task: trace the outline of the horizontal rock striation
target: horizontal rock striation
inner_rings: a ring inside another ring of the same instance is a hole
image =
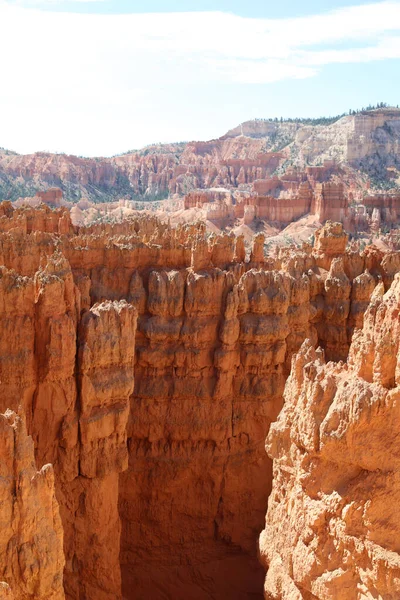
[[[282,407],[284,388],[292,357],[307,338],[323,346],[329,358],[346,360],[354,330],[362,324],[365,308],[376,285],[389,287],[399,269],[399,252],[383,254],[371,246],[361,252],[357,246],[349,246],[342,225],[329,222],[316,236],[314,248],[306,244],[300,249],[282,249],[273,257],[264,257],[264,236],[256,236],[248,259],[243,238],[229,235],[207,236],[203,224],[172,228],[150,217],[84,228],[72,227],[63,209],[18,209],[2,204],[0,222],[0,300],[2,309],[0,355],[1,411],[22,409],[34,444],[36,465],[53,464],[56,492],[64,533],[64,590],[67,599],[92,600],[144,598],[230,598],[240,600],[261,596],[263,573],[257,559],[257,540],[272,484],[271,461],[264,451],[264,437]],[[15,593],[12,578],[1,578]]]
[[[52,188],[59,187],[68,200],[77,201],[84,197],[99,201],[122,198],[156,200],[175,194],[182,196],[197,188],[245,188],[256,184],[256,188],[268,194],[269,184],[256,182],[279,175],[279,187],[287,189],[287,175],[295,167],[312,175],[337,175],[345,184],[352,180],[365,190],[366,183],[357,171],[360,167],[368,176],[390,181],[390,174],[399,170],[398,150],[400,135],[400,110],[384,108],[344,117],[328,125],[306,125],[300,122],[249,121],[240,125],[217,140],[157,145],[110,158],[99,157],[89,158],[40,152],[28,155],[21,155],[0,149],[0,199],[16,200],[21,197],[39,196],[44,202],[51,201],[58,205],[60,199]],[[342,202],[335,192],[327,190],[325,195],[334,199],[338,209],[343,209]],[[275,213],[277,209],[271,199],[264,211]],[[345,172],[332,167],[332,162],[345,167]],[[302,202],[301,193],[295,210],[296,214]],[[339,219],[336,212],[325,217]]]

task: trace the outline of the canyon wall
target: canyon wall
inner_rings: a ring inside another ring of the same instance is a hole
[[[294,278],[279,272],[246,271],[240,263],[229,271],[203,264],[200,271],[151,271],[146,285],[135,283],[145,292],[137,339],[136,389],[132,401],[132,419],[129,444],[131,469],[122,477],[121,518],[124,525],[121,560],[126,577],[125,596],[134,588],[138,597],[146,598],[146,589],[156,587],[162,597],[203,598],[208,596],[238,598],[260,593],[260,577],[254,541],[257,535],[268,494],[268,489],[262,490],[261,481],[270,481],[270,463],[263,450],[265,432],[279,411],[285,376],[285,361],[290,323],[299,337],[310,335],[309,312],[297,310],[299,318],[295,323],[294,313],[299,303],[309,299],[308,281],[297,284]]]
[[[271,426],[266,448],[274,463],[273,487],[269,502],[265,528],[260,539],[261,556],[268,569],[265,585],[265,598],[270,600],[297,599],[315,600],[369,598],[397,598],[400,594],[399,501],[398,459],[400,450],[398,441],[400,384],[399,320],[400,300],[400,276],[398,273],[386,294],[383,283],[377,284],[365,315],[363,328],[355,332],[346,363],[326,363],[322,349],[316,350],[308,339],[292,362],[292,371],[286,385],[284,407],[276,423]]]
[[[316,183],[312,177],[308,179],[305,173],[298,173],[300,181],[286,181],[277,177],[256,180],[252,186],[252,191],[232,193],[226,189],[197,190],[186,195],[184,201],[185,209],[208,207],[206,219],[222,221],[226,219],[245,218],[246,222],[258,219],[283,225],[291,223],[308,214],[315,215],[320,223],[330,220],[350,223],[350,214],[348,200],[343,184],[325,183]],[[381,206],[378,197],[374,198],[376,206]],[[398,213],[394,213],[396,219]]]
[[[313,207],[312,212],[317,215],[319,221],[322,223],[328,220],[335,220],[344,223],[348,218],[348,199],[344,192],[345,192],[343,184],[326,183],[316,184],[313,202]]]
[[[64,533],[65,576],[64,581],[66,596],[76,598],[120,598],[119,538],[120,524],[118,513],[118,475],[127,465],[126,429],[129,410],[129,397],[133,389],[133,375],[136,310],[125,302],[110,302],[90,307],[74,282],[70,265],[60,251],[54,251],[58,240],[42,232],[27,234],[15,229],[5,235],[9,243],[4,263],[18,263],[23,275],[1,266],[2,338],[0,364],[2,388],[1,409],[17,409],[20,404],[34,443],[36,463],[40,466],[51,462],[54,466],[56,495],[59,504]],[[23,590],[12,590],[16,598],[25,598]],[[60,210],[60,220],[65,217]],[[40,524],[36,535],[40,534]]]
[[[172,228],[148,217],[78,229],[72,226],[64,210],[16,209],[5,203],[0,218],[0,298],[3,312],[0,363],[1,411],[22,409],[34,444],[36,465],[53,464],[56,494],[64,532],[64,588],[67,599],[91,600],[153,598],[229,598],[240,600],[261,596],[263,573],[257,558],[257,537],[262,528],[267,501],[272,484],[271,460],[264,451],[264,437],[282,407],[284,387],[292,358],[307,337],[325,348],[328,358],[346,359],[354,330],[361,322],[375,284],[390,285],[399,266],[399,253],[382,254],[372,246],[362,252],[355,246],[349,248],[343,226],[328,222],[316,237],[315,246],[282,250],[274,257],[264,257],[264,236],[256,236],[248,261],[243,238],[229,235],[207,236],[201,224]]]
[[[399,168],[398,153],[400,134],[400,110],[383,108],[341,118],[328,125],[307,125],[297,122],[249,121],[238,126],[219,139],[155,145],[110,158],[101,157],[89,158],[40,152],[28,155],[20,155],[0,148],[0,199],[16,200],[21,197],[31,197],[54,186],[61,188],[66,199],[76,202],[85,196],[93,201],[108,201],[122,198],[155,200],[165,198],[171,193],[183,196],[192,190],[219,187],[247,189],[257,181],[278,175],[284,189],[287,174],[291,174],[294,168],[319,175],[324,171],[326,175],[333,175],[347,185],[353,183],[358,190],[366,190],[368,177],[375,178],[398,187],[393,180]],[[44,193],[44,199],[49,201],[49,196]],[[261,184],[260,189],[270,186]],[[366,176],[359,172],[360,167]]]
[[[32,196],[54,186],[61,188],[68,200],[78,200],[83,196],[98,202],[115,198],[136,198],[159,199],[175,193],[183,195],[193,189],[225,186],[236,187],[241,184],[248,184],[271,175],[279,165],[283,155],[273,152],[266,152],[264,140],[254,140],[250,138],[238,138],[230,140],[217,140],[166,145],[133,152],[111,158],[85,158],[61,154],[57,155],[42,152],[24,156],[0,150],[0,198],[14,200],[19,197]],[[45,201],[48,196],[44,194]]]

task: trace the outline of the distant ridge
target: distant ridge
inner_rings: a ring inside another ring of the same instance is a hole
[[[110,158],[89,158],[42,152],[29,155],[20,155],[0,148],[0,200],[15,200],[21,197],[29,197],[54,186],[61,188],[66,199],[75,202],[85,197],[96,203],[118,199],[160,200],[175,194],[182,196],[194,189],[223,186],[233,188],[251,183],[254,179],[284,174],[288,169],[322,165],[326,161],[333,161],[359,171],[371,179],[371,185],[383,189],[398,187],[400,164],[400,109],[381,103],[340,116],[311,119],[253,119],[240,124],[218,139],[207,141],[182,142],[167,144],[155,144]]]

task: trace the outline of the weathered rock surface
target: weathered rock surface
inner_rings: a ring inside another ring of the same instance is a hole
[[[64,600],[63,579],[64,558],[63,551],[63,533],[58,504],[55,496],[53,467],[49,464],[45,465],[38,472],[35,465],[33,440],[27,434],[24,418],[9,410],[0,415],[0,467],[1,471],[0,486],[0,580],[0,598],[18,600]]]
[[[400,451],[398,436],[400,385],[399,317],[400,305],[400,274],[396,276],[386,294],[382,283],[377,285],[365,316],[363,329],[354,334],[347,363],[325,363],[323,352],[306,341],[292,363],[292,371],[286,385],[284,407],[276,423],[272,425],[267,441],[267,451],[274,461],[273,487],[269,502],[265,529],[260,538],[261,557],[268,569],[265,585],[265,598],[270,600],[297,599],[333,599],[396,598],[400,596],[399,502],[398,458]]]
[[[122,301],[95,305],[89,311],[86,281],[78,278],[79,289],[75,283],[69,263],[59,251],[47,257],[37,258],[44,266],[39,268],[33,277],[20,276],[2,266],[1,288],[2,316],[2,338],[0,364],[2,393],[1,407],[16,409],[21,403],[35,446],[36,461],[40,465],[51,462],[54,466],[56,493],[64,528],[65,574],[64,581],[67,598],[121,598],[119,559],[118,475],[128,464],[126,431],[129,409],[129,397],[133,389],[133,377],[136,312],[133,306]],[[23,238],[27,245],[24,250],[30,257],[26,264],[28,273],[32,267],[29,235]],[[52,243],[45,250],[52,251]]]
[[[316,238],[315,248],[307,244],[300,249],[282,249],[273,257],[264,257],[264,236],[257,236],[247,260],[243,238],[230,235],[207,236],[203,224],[173,228],[150,217],[77,229],[66,222],[64,209],[14,209],[7,203],[0,206],[0,305],[2,310],[0,352],[1,410],[22,408],[35,448],[36,465],[52,464],[64,535],[64,587],[67,600],[116,600],[136,598],[227,598],[238,600],[261,597],[263,571],[257,560],[257,537],[262,528],[269,493],[272,485],[271,460],[263,450],[266,433],[282,407],[285,381],[289,373],[291,358],[307,337],[324,347],[328,356],[346,359],[354,328],[361,324],[363,313],[375,286],[381,281],[388,288],[400,266],[399,253],[382,254],[375,248],[349,248],[342,225],[328,222]],[[16,593],[6,575],[0,577]]]
[[[79,326],[77,363],[78,368],[79,424],[79,475],[65,488],[67,499],[74,503],[76,513],[65,515],[73,532],[66,550],[69,570],[66,574],[70,585],[68,592],[70,597],[106,600],[121,599],[121,581],[119,555],[120,547],[121,524],[118,512],[119,474],[128,467],[127,426],[129,411],[129,399],[134,387],[133,369],[135,348],[136,312],[132,305],[122,301],[96,304],[88,311],[84,313]]]
[[[61,188],[69,200],[78,201],[82,196],[95,200],[118,198],[135,198],[160,199],[176,193],[183,196],[195,188],[244,187],[277,173],[284,174],[295,166],[303,170],[309,168],[311,174],[318,171],[318,165],[335,162],[346,166],[353,178],[360,179],[353,167],[361,167],[371,176],[388,177],[388,169],[399,170],[398,147],[400,136],[400,110],[385,108],[344,117],[329,125],[306,125],[294,122],[249,121],[238,126],[217,140],[158,145],[111,158],[86,158],[40,152],[25,156],[0,149],[0,198],[14,200],[20,197],[33,196],[55,186]],[[55,192],[41,196],[46,201],[59,201]],[[340,218],[329,212],[324,218]],[[264,209],[278,211],[279,207],[268,206]],[[335,201],[335,194],[329,196]]]

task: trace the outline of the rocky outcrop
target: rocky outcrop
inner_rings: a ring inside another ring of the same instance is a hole
[[[344,256],[348,240],[348,235],[344,230],[342,224],[329,221],[320,229],[315,233],[314,255],[317,266],[325,270],[329,270],[331,264],[333,259]]]
[[[16,234],[28,234],[33,232],[37,232],[61,234],[71,234],[74,230],[71,222],[70,213],[66,208],[62,208],[55,212],[48,207],[42,206],[39,210],[34,208],[26,207],[14,209],[10,202],[4,202],[0,204],[0,232],[7,232],[11,231]]]
[[[57,188],[50,188],[45,191],[38,191],[36,195],[38,199],[42,202],[51,206],[56,206],[56,207],[60,206],[63,197],[63,193],[61,189]]]
[[[84,314],[79,327],[78,346],[79,432],[80,443],[79,454],[79,474],[66,489],[67,498],[71,498],[76,508],[76,514],[66,516],[72,531],[66,549],[69,590],[69,597],[105,600],[121,600],[121,578],[119,561],[121,526],[118,510],[119,484],[119,474],[128,467],[127,426],[129,414],[129,399],[134,387],[133,371],[135,346],[136,312],[132,305],[122,301],[97,304]]]
[[[192,191],[184,197],[184,206],[186,210],[207,207],[206,218],[218,222],[222,228],[225,219],[243,218],[245,223],[249,223],[257,219],[275,223],[283,226],[293,222],[307,214],[314,215],[321,224],[328,220],[339,221],[343,223],[352,223],[352,213],[349,209],[348,198],[342,183],[315,183],[313,176],[299,171],[295,171],[280,178],[276,176],[265,179],[257,179],[252,185],[252,191],[232,193],[228,190],[223,188]],[[397,213],[390,213],[395,222]],[[366,219],[364,228],[368,229],[368,223]]]
[[[345,193],[344,187],[342,183],[323,183],[321,184],[317,184],[315,188],[313,212],[321,223],[330,220],[338,221],[344,223],[348,217],[348,199]]]
[[[11,153],[0,153],[0,198],[15,200],[22,196],[34,196],[38,192],[45,202],[58,202],[56,194],[45,191],[56,186],[61,189],[68,200],[78,201],[83,195],[95,201],[117,198],[135,198],[140,197],[150,200],[160,199],[176,193],[182,196],[194,189],[226,186],[235,187],[241,184],[250,184],[256,180],[271,175],[278,166],[282,158],[279,153],[265,152],[263,141],[245,138],[234,140],[213,140],[209,142],[193,142],[183,145],[167,145],[130,153],[112,158],[84,158],[73,156],[38,153],[24,156]]]
[[[314,599],[395,598],[399,596],[400,556],[398,542],[398,435],[399,366],[400,362],[399,341],[400,277],[398,274],[386,294],[382,283],[377,285],[365,316],[363,329],[354,334],[347,363],[325,363],[323,352],[307,341],[293,360],[291,374],[286,385],[284,407],[276,423],[272,425],[267,441],[267,451],[274,461],[274,483],[269,502],[265,529],[260,538],[261,557],[268,569],[265,585],[265,598],[272,600],[295,599]]]
[[[208,267],[199,271],[151,271],[147,287],[144,282],[136,286],[145,289],[147,307],[140,316],[137,343],[136,389],[132,400],[130,436],[130,470],[122,476],[121,517],[123,522],[122,559],[126,596],[133,589],[144,597],[151,581],[165,596],[183,599],[189,593],[202,598],[205,593],[234,598],[244,597],[243,592],[256,594],[260,587],[260,575],[256,561],[254,539],[269,491],[261,493],[260,482],[269,479],[269,462],[263,451],[263,433],[279,412],[284,383],[287,340],[296,348],[296,340],[313,334],[309,313],[310,284],[307,278],[299,283],[285,273],[250,270],[242,274]],[[252,493],[251,509],[245,500]],[[151,483],[154,477],[158,481],[156,491]],[[228,582],[224,574],[227,570],[230,574]]]
[[[20,416],[9,410],[0,415],[0,450],[1,464],[0,509],[1,533],[0,542],[0,584],[0,598],[18,600],[64,600],[63,579],[64,558],[63,551],[63,530],[54,488],[54,475],[52,465],[46,464],[38,472],[35,465],[33,440],[27,434],[22,408]]]
[[[374,216],[378,222],[375,230],[380,228],[381,224],[384,226],[397,223],[400,218],[400,194],[396,193],[388,194],[382,194],[366,195],[362,203],[365,208],[365,212],[372,221]]]

